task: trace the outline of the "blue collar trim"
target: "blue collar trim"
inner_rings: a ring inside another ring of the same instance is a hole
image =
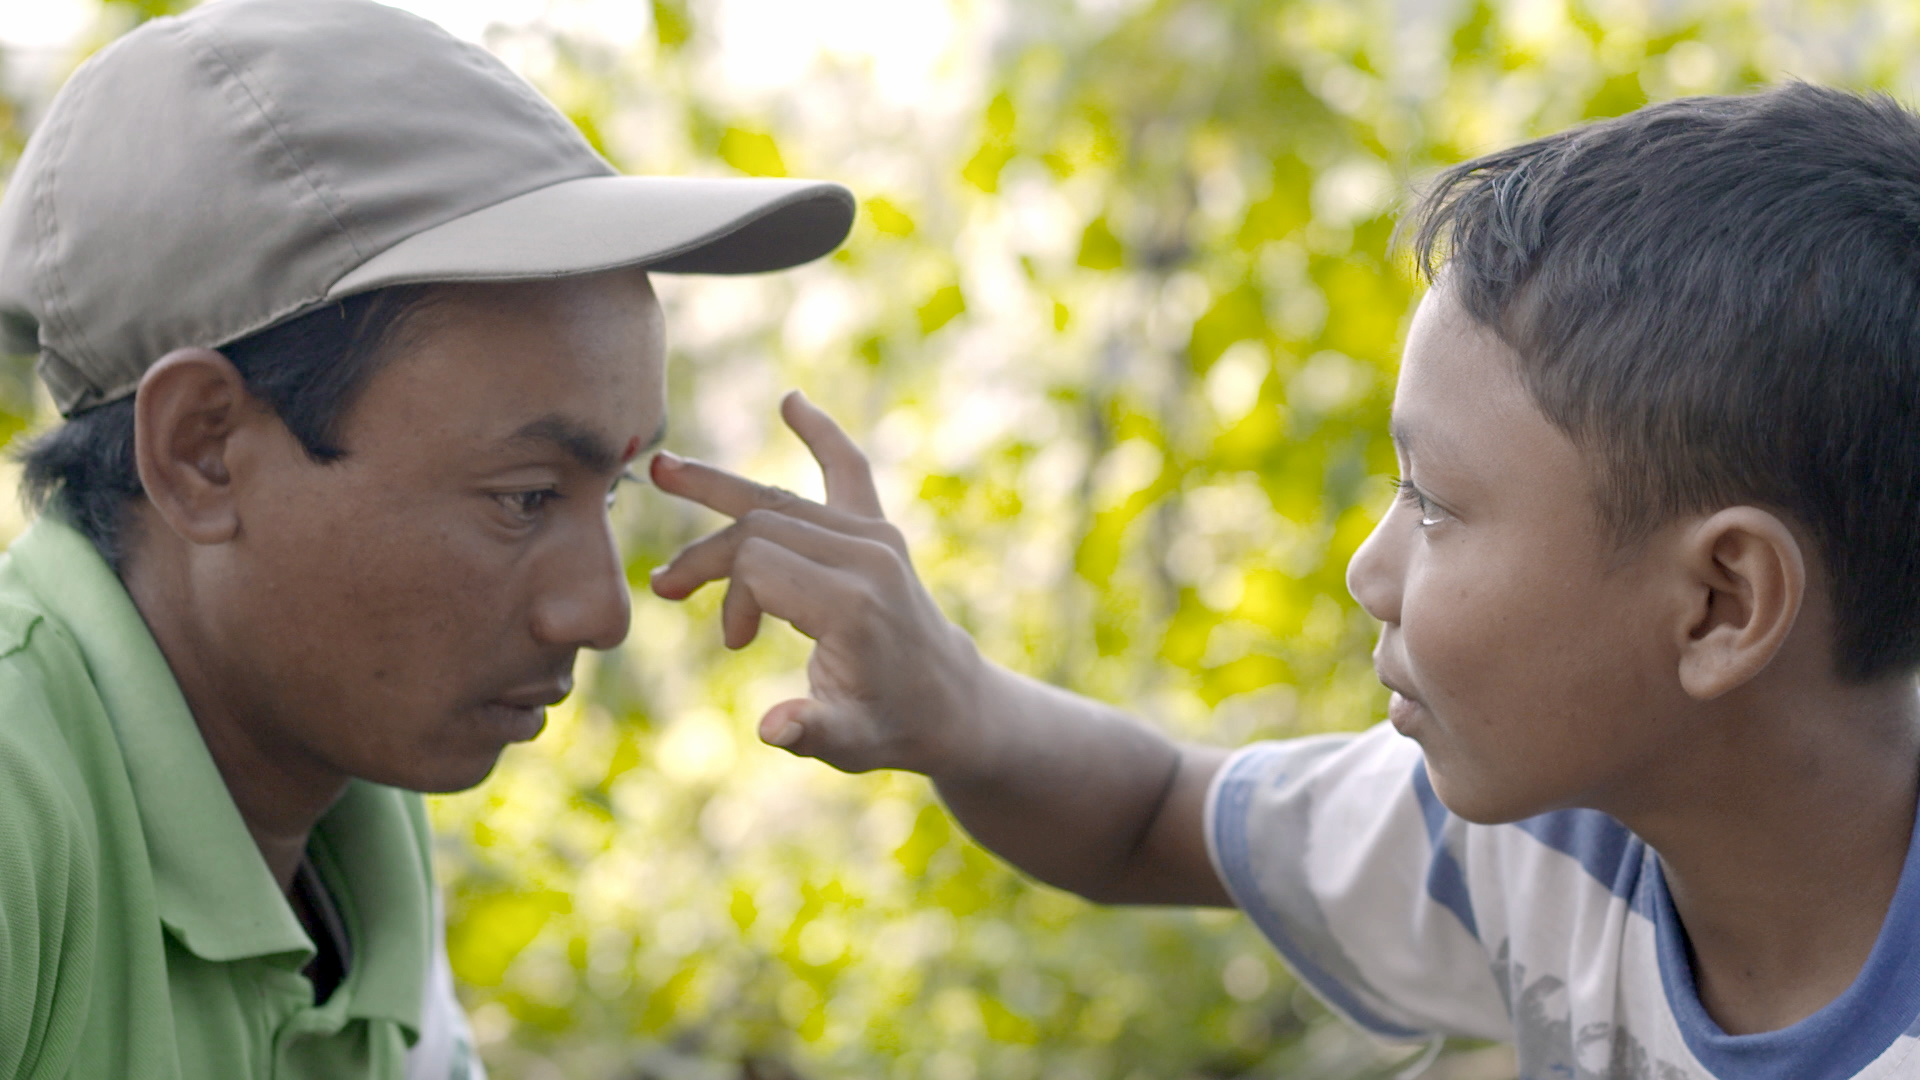
[[[1920,808],[1916,807],[1916,825],[1895,895],[1870,956],[1851,986],[1819,1011],[1787,1028],[1758,1034],[1728,1035],[1715,1023],[1698,1000],[1686,939],[1656,859],[1648,878],[1651,912],[1656,930],[1658,961],[1669,1006],[1690,1051],[1712,1074],[1754,1080],[1846,1080],[1856,1075],[1903,1035],[1920,1028],[1920,914]]]

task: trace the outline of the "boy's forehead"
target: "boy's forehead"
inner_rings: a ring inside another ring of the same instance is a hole
[[[1435,285],[1420,302],[1410,326],[1400,368],[1388,433],[1404,453],[1418,452],[1423,458],[1451,455],[1477,434],[1484,434],[1518,411],[1543,420],[1520,382],[1513,351],[1490,330],[1474,320],[1444,285]]]

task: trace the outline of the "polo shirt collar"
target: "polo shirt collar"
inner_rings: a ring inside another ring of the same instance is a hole
[[[40,602],[76,641],[121,746],[129,780],[143,822],[160,920],[186,949],[212,963],[262,957],[297,970],[316,950],[269,871],[221,777],[166,660],[123,584],[85,536],[52,515],[42,515],[8,548],[11,559]],[[342,989],[352,993],[348,1014],[390,1018],[417,1033],[427,960],[430,912],[422,851],[398,791],[355,781],[315,830],[327,878],[354,934],[355,965]]]
[[[405,802],[414,797],[392,788],[354,780],[318,825],[310,847],[349,933],[353,961],[341,990],[348,995],[347,1015],[395,1019],[417,1037],[430,953],[431,914],[430,868],[423,863],[428,845],[415,832]]]

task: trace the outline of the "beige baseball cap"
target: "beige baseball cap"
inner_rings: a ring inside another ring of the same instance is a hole
[[[27,146],[0,202],[0,342],[10,354],[30,354],[66,416],[132,394],[148,365],[175,347],[220,346],[355,293],[401,283],[534,279],[638,265],[666,272],[739,273],[783,269],[829,253],[846,237],[854,214],[853,195],[838,184],[803,180],[619,176],[563,115],[490,54],[413,15],[365,0],[216,0],[183,16],[151,20],[87,60],[60,91]]]

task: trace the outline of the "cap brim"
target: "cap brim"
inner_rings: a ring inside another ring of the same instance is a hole
[[[415,234],[371,258],[338,280],[328,291],[329,300],[395,284],[449,281],[502,281],[560,277],[638,265],[662,272],[736,274],[784,269],[830,253],[845,239],[854,217],[854,196],[840,184],[808,180],[603,176],[564,181],[511,198]]]

